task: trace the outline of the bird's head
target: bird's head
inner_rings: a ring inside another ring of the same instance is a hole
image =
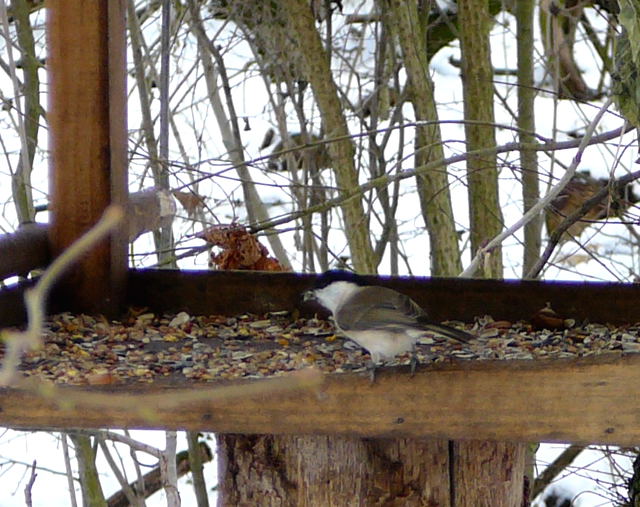
[[[323,306],[333,312],[340,302],[360,287],[369,285],[364,278],[352,272],[344,270],[328,270],[317,278],[312,289],[304,292],[304,301],[317,301]]]
[[[314,289],[321,289],[326,287],[335,282],[345,282],[360,286],[365,286],[370,284],[361,276],[351,271],[334,269],[325,272],[317,278],[314,284]]]

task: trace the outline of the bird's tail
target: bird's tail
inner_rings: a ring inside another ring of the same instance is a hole
[[[466,332],[446,325],[440,324],[429,323],[426,328],[436,333],[444,336],[461,342],[466,343],[475,338],[474,336]]]

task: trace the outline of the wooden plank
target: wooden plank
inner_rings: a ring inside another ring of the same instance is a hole
[[[338,434],[368,437],[406,437],[511,441],[547,441],[633,445],[640,441],[640,399],[637,395],[637,387],[640,383],[640,355],[625,357],[609,356],[590,359],[553,361],[460,362],[424,367],[413,377],[406,370],[382,372],[374,385],[367,377],[350,374],[328,376],[320,391],[302,391],[220,401],[197,402],[184,407],[166,406],[156,399],[151,405],[141,397],[148,393],[161,394],[169,400],[176,387],[144,386],[114,386],[106,388],[91,388],[90,392],[118,394],[129,405],[122,407],[117,398],[99,411],[69,404],[77,387],[65,387],[59,404],[33,394],[13,389],[0,389],[0,425],[25,428],[92,428],[113,427],[179,429],[242,433],[307,434]],[[204,386],[192,384],[184,387],[196,390]],[[131,410],[131,403],[140,408]]]
[[[296,309],[302,301],[302,293],[313,283],[314,275],[237,271],[129,270],[127,305],[148,307],[156,311],[166,311],[170,312],[186,310],[194,314],[217,314],[232,315],[248,312],[257,313],[272,311]]]
[[[20,275],[27,275],[32,269],[43,267],[49,263],[51,258],[49,246],[47,227],[42,224],[30,224],[22,226],[16,233],[0,235],[0,280],[13,276]]]
[[[30,279],[15,285],[11,285],[0,290],[0,335],[3,328],[15,326],[24,326],[27,320],[26,305],[25,306],[24,295],[25,291],[35,285],[36,280]],[[61,301],[53,298],[49,298],[46,302],[46,310],[52,313],[56,313],[67,310]],[[3,363],[0,359],[0,365]]]
[[[125,203],[126,195],[126,41],[124,0],[51,0],[47,8],[48,62],[50,89],[50,107],[48,116],[50,128],[51,239],[53,252],[56,256],[97,221],[109,203]],[[126,276],[126,244],[125,227],[115,237],[91,251],[67,277],[58,296],[69,301],[70,306],[78,310],[113,313],[119,306],[118,296],[123,292],[122,284]]]
[[[0,329],[5,327],[14,326],[18,326],[24,324],[26,320],[26,308],[24,302],[24,291],[32,285],[32,281],[23,283],[0,290]]]
[[[616,324],[633,323],[639,320],[637,308],[640,300],[640,286],[635,284],[482,280],[469,279],[368,277],[373,282],[388,286],[407,294],[427,310],[434,320],[456,319],[471,322],[475,317],[489,315],[496,319],[527,320],[549,302],[554,310],[564,318]],[[186,310],[194,314],[221,314],[232,315],[247,312],[259,313],[278,310],[298,310],[305,316],[322,309],[302,302],[301,294],[311,287],[316,276],[292,273],[191,271],[149,270],[131,270],[129,276],[128,304],[169,312]]]
[[[127,110],[127,29],[126,18],[127,0],[103,0],[107,6],[107,44],[109,124],[109,140],[110,194],[110,204],[118,204],[127,210],[128,202],[128,133]],[[105,308],[107,314],[115,315],[123,308],[126,290],[128,263],[128,227],[122,226],[112,233],[110,239],[109,290]],[[104,294],[98,294],[98,299],[94,299],[94,304],[104,300]]]

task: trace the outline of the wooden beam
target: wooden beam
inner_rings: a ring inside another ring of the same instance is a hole
[[[152,406],[142,398],[147,394],[162,394],[169,398],[177,386],[168,387],[137,385],[90,388],[91,392],[108,392],[127,400],[127,407],[123,408],[116,397],[109,406],[96,410],[72,404],[73,395],[80,387],[66,387],[58,404],[34,393],[10,389],[0,389],[0,425],[19,428],[95,428],[114,427],[198,430],[220,432],[245,433],[357,435],[363,437],[402,437],[515,441],[546,441],[634,445],[640,440],[640,399],[636,396],[640,378],[640,354],[627,357],[605,356],[590,359],[542,361],[460,362],[423,367],[412,377],[406,369],[382,371],[373,385],[366,375],[345,374],[328,376],[320,391],[295,391],[287,394],[194,403],[178,409],[174,406],[166,407],[156,399]],[[181,386],[199,390],[203,385],[188,384]],[[139,410],[131,410],[132,401]]]
[[[584,321],[618,324],[637,322],[638,318],[637,306],[640,299],[640,286],[636,284],[481,280],[475,279],[364,277],[373,282],[388,286],[407,294],[427,310],[433,320],[453,319],[472,322],[475,317],[490,315],[496,319],[527,320],[548,303],[561,317]],[[323,315],[322,308],[303,303],[302,293],[313,285],[316,275],[236,271],[204,271],[132,270],[129,274],[128,304],[169,312],[185,310],[194,314],[218,314],[233,315],[246,312],[259,313],[280,310],[298,310],[305,316],[317,311]]]
[[[14,233],[4,235],[0,236],[0,280],[13,276],[20,275],[25,275],[35,268],[40,268],[46,266],[50,261],[51,257],[48,238],[47,227],[42,224],[26,224]]]
[[[49,71],[50,93],[49,119],[50,133],[51,238],[53,254],[57,255],[97,221],[110,202],[125,205],[127,184],[126,169],[127,132],[126,127],[126,55],[125,0],[52,0],[48,5],[47,29],[49,48],[47,67]],[[126,275],[126,233],[123,227],[112,239],[96,248],[69,274],[58,296],[68,301],[71,308],[83,311],[114,313],[118,309]]]
[[[26,309],[24,301],[24,294],[25,290],[33,285],[33,281],[23,283],[0,290],[0,327],[6,327],[23,325],[26,321]]]

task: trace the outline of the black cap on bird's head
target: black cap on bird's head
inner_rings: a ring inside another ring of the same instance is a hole
[[[370,285],[364,278],[350,271],[334,269],[325,272],[316,279],[312,288],[304,293],[303,297],[305,301],[316,300],[318,292],[337,282],[346,282],[354,285],[361,286]]]
[[[332,283],[341,281],[348,282],[361,286],[370,285],[363,277],[350,271],[334,269],[325,272],[317,278],[314,284],[314,289],[320,289],[326,287]]]

